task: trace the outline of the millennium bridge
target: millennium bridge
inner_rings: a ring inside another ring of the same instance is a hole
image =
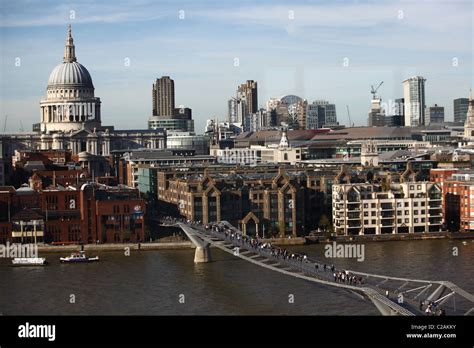
[[[241,231],[226,221],[205,226],[194,222],[164,219],[159,221],[165,226],[173,226],[181,228],[195,246],[195,263],[210,262],[211,256],[210,245],[241,259],[259,266],[285,275],[319,284],[323,286],[341,289],[347,293],[351,293],[371,302],[382,315],[400,315],[404,316],[425,315],[425,308],[430,304],[443,309],[450,315],[474,315],[474,296],[453,283],[448,281],[412,279],[347,270],[340,270],[328,266],[323,262],[305,257],[298,260],[275,254],[272,250],[250,242],[250,239],[245,237]],[[334,276],[335,272],[357,277],[358,282],[336,281]]]

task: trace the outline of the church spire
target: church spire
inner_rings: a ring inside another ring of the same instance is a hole
[[[76,60],[75,51],[75,47],[73,42],[71,25],[69,23],[68,30],[68,34],[65,47],[65,51],[63,61],[66,63],[75,62]]]

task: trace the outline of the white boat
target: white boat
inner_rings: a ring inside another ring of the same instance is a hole
[[[26,258],[16,258],[12,259],[12,264],[15,266],[43,266],[47,263],[45,258],[33,257],[28,257]]]
[[[60,262],[74,263],[87,262],[91,262],[98,261],[99,257],[98,256],[94,257],[88,257],[86,256],[84,251],[80,251],[79,253],[73,253],[69,256],[60,258]]]

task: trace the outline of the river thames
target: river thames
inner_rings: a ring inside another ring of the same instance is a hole
[[[344,291],[323,286],[273,272],[236,258],[218,250],[212,249],[213,262],[205,264],[193,264],[194,249],[183,250],[131,251],[131,256],[125,256],[123,252],[90,252],[90,256],[100,255],[100,262],[85,264],[60,264],[59,257],[68,253],[44,253],[39,255],[46,258],[50,265],[43,267],[12,267],[10,259],[0,259],[0,313],[4,315],[240,315],[380,315],[372,304]],[[411,278],[451,281],[470,293],[474,293],[474,240],[467,240],[464,245],[460,240],[441,240],[374,242],[365,244],[365,261],[360,263],[355,259],[324,259],[324,244],[288,248],[292,250],[304,252],[311,258],[315,258],[344,269]],[[459,256],[453,256],[453,247],[458,247]],[[288,303],[291,294],[294,302]]]

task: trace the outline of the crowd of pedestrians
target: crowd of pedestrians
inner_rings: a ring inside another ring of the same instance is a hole
[[[256,238],[244,235],[230,228],[221,222],[216,224],[208,225],[204,226],[206,230],[210,230],[214,233],[221,234],[227,239],[233,241],[237,241],[237,243],[255,250],[260,253],[265,253],[278,260],[281,260],[295,264],[298,266],[304,265],[309,271],[318,273],[319,274],[328,272],[326,278],[330,281],[332,272],[334,281],[350,285],[359,285],[363,284],[363,278],[350,273],[349,271],[337,270],[334,265],[322,264],[309,260],[307,254],[294,252],[282,247],[275,246],[268,242],[264,242]]]

